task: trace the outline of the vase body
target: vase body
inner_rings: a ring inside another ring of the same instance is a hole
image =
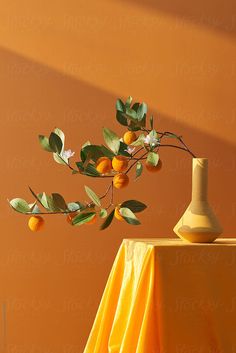
[[[179,221],[174,228],[174,232],[182,239],[194,243],[208,243],[212,242],[222,233],[222,229],[215,215],[208,202],[207,194],[208,184],[208,159],[204,158],[193,158],[192,165],[192,199],[188,207],[183,215]]]

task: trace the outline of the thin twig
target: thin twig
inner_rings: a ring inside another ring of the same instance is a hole
[[[113,184],[113,181],[108,187],[105,193],[104,192],[104,196],[103,194],[100,198],[99,196],[100,200],[106,197],[110,190]]]
[[[35,216],[43,214],[43,215],[54,214],[68,214],[79,211],[80,209],[80,208],[72,211],[68,210],[62,211],[49,212],[45,212],[29,213],[30,212],[23,213],[21,214],[30,215],[35,215]],[[86,208],[82,210],[88,209]]]
[[[188,149],[184,148],[180,146],[168,144],[160,144],[158,147],[158,148],[163,147],[170,147],[179,149],[187,152],[192,155],[192,157],[196,158],[195,157],[195,155]]]
[[[128,169],[125,173],[125,174],[129,174],[128,173],[139,160],[141,160],[141,158],[142,158],[148,154],[148,152],[145,152],[141,157],[136,159],[135,161]]]

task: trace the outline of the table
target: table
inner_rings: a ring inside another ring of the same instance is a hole
[[[97,313],[84,353],[236,353],[236,239],[219,239],[211,244],[196,244],[186,243],[178,239],[166,239],[125,239],[120,247],[113,266]]]

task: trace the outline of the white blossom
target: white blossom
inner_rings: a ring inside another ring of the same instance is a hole
[[[66,150],[62,152],[62,158],[68,159],[74,156],[75,152],[71,152],[73,151],[70,149],[68,150]]]
[[[128,146],[126,150],[125,151],[129,153],[130,154],[131,154],[135,151],[135,147],[131,146]]]
[[[144,143],[148,144],[152,147],[154,147],[158,145],[158,139],[152,135],[151,136],[150,134],[146,136],[143,141],[144,141]]]

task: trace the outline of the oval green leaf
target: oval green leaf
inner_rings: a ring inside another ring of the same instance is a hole
[[[50,147],[49,140],[46,136],[40,135],[38,136],[41,147],[46,151],[51,152],[53,152],[52,148]]]
[[[130,107],[132,103],[132,98],[133,97],[129,96],[126,101],[125,105],[126,107]]]
[[[128,208],[134,213],[137,213],[142,211],[148,207],[143,203],[137,200],[126,200],[128,201],[124,201],[121,205],[121,207]]]
[[[121,112],[125,112],[125,106],[121,99],[117,99],[116,104],[116,110]]]
[[[140,122],[142,120],[147,113],[147,107],[146,103],[142,103],[142,105],[141,103],[137,111],[137,118]]]
[[[52,198],[54,203],[56,207],[63,211],[68,209],[67,204],[64,199],[63,196],[58,193],[52,193]]]
[[[135,180],[141,176],[143,170],[143,166],[141,162],[138,162],[136,166],[136,175]]]
[[[52,132],[49,137],[49,144],[52,150],[56,153],[60,154],[62,150],[63,144],[62,140],[61,139],[56,133]]]
[[[58,135],[60,138],[62,142],[62,150],[64,147],[65,139],[65,135],[63,131],[58,128],[55,128],[54,131],[54,133]]]
[[[103,134],[104,140],[109,148],[116,154],[118,153],[120,145],[120,141],[119,138],[114,132],[107,128],[103,128]]]
[[[87,186],[85,186],[85,190],[90,199],[94,202],[95,205],[100,206],[101,206],[100,198],[98,197],[94,191]]]
[[[114,213],[115,211],[114,209],[108,216],[102,225],[100,226],[100,230],[103,230],[109,227],[114,217]]]
[[[81,225],[88,222],[93,219],[93,218],[96,213],[97,212],[89,212],[87,213],[82,213],[75,216],[72,221],[72,224],[77,226],[80,225]]]
[[[27,202],[23,199],[19,198],[15,198],[10,201],[10,204],[14,210],[18,211],[16,212],[25,213],[30,212],[30,207]]]
[[[69,211],[74,212],[82,209],[83,208],[81,203],[79,202],[71,202],[67,204],[67,209],[68,207]]]
[[[102,218],[108,217],[107,216],[107,210],[103,208],[100,210],[99,216]]]
[[[147,158],[147,162],[154,166],[156,166],[158,163],[159,159],[159,155],[155,152],[149,152]]]
[[[121,111],[117,111],[116,116],[117,121],[122,125],[124,126],[128,126],[128,121],[127,119]]]
[[[133,225],[139,225],[140,223],[140,222],[135,215],[130,209],[125,207],[121,207],[119,210],[120,213],[127,223]]]

